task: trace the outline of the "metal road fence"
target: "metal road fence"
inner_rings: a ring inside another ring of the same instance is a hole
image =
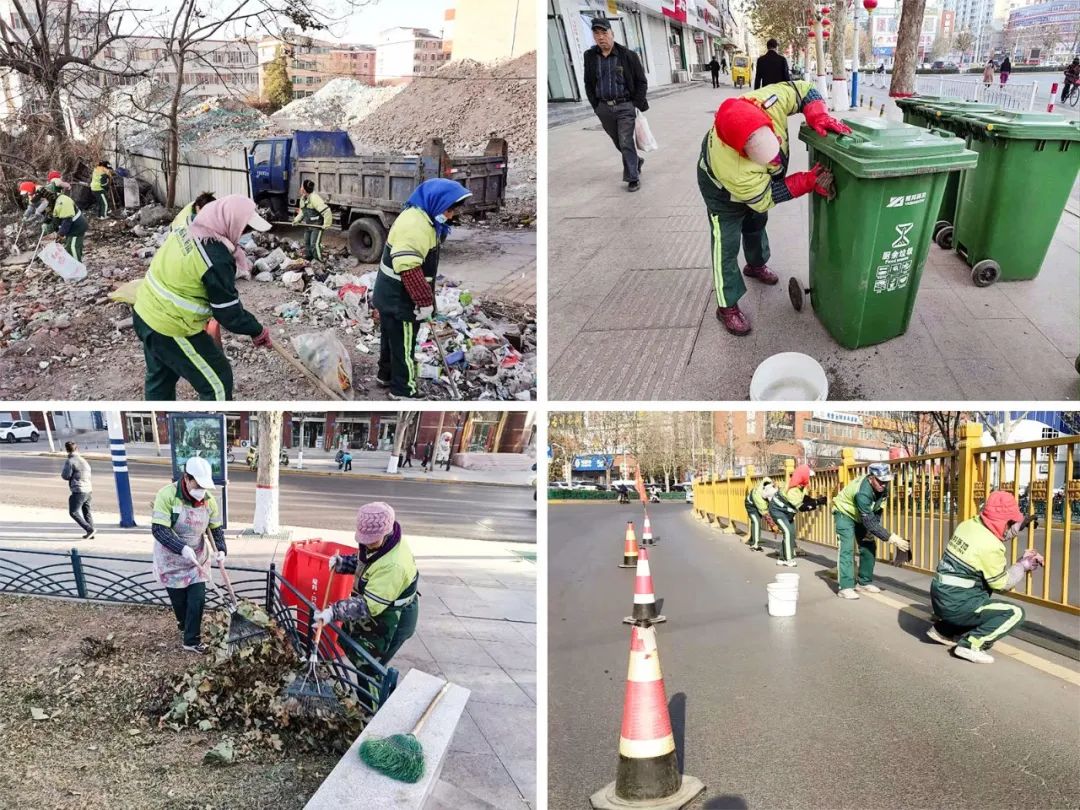
[[[1036,102],[1038,83],[1011,82],[1002,87],[997,78],[987,87],[979,77],[961,78],[954,76],[942,76],[924,75],[916,77],[916,91],[921,95],[930,95],[967,101],[993,104],[1000,108],[1020,111],[1033,109]]]
[[[35,551],[18,548],[0,548],[0,593],[69,598],[100,602],[151,605],[171,608],[167,592],[157,580],[145,559],[82,554],[76,549],[66,552]],[[398,671],[375,660],[362,645],[343,631],[339,625],[333,625],[322,634],[319,645],[319,659],[330,678],[354,695],[364,711],[373,715],[397,686]],[[307,658],[314,633],[310,617],[316,607],[282,577],[272,564],[268,569],[229,566],[230,579],[237,597],[258,603],[283,630],[298,657]],[[213,588],[207,588],[206,608],[210,610],[228,608],[224,595]],[[286,605],[281,595],[287,592],[293,605]]]
[[[887,461],[894,473],[883,515],[884,527],[911,542],[912,561],[906,567],[932,575],[957,524],[976,515],[992,490],[1011,491],[1025,514],[1039,516],[1038,527],[1029,526],[1025,534],[1012,541],[1006,550],[1010,565],[1031,547],[1043,555],[1046,566],[1027,579],[1023,587],[1008,595],[1080,616],[1080,501],[1080,437],[1059,437],[1030,442],[983,447],[981,425],[965,425],[958,450]],[[798,539],[835,548],[838,544],[834,529],[832,502],[843,486],[866,472],[867,462],[855,462],[853,450],[845,449],[841,466],[815,471],[809,494],[829,500],[823,508],[799,514],[796,521]],[[698,516],[728,533],[748,521],[743,499],[760,478],[751,467],[747,475],[694,480],[694,510]],[[779,486],[791,474],[795,463],[788,458],[784,469],[772,476]],[[893,559],[893,549],[879,540],[876,558],[884,561]]]

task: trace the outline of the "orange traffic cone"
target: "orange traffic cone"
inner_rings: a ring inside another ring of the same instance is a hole
[[[636,572],[634,602],[632,616],[624,618],[623,623],[649,625],[666,621],[666,617],[658,613],[648,557],[647,549],[643,545],[639,551]]]
[[[652,810],[680,810],[705,790],[704,783],[691,776],[680,775],[663,679],[658,656],[655,628],[635,625],[632,629],[628,673],[619,746],[619,761],[616,780],[590,796],[590,805],[597,810],[620,810],[624,808],[648,808]]]
[[[636,567],[638,555],[638,549],[633,521],[628,521],[624,538],[624,557],[623,562],[618,566],[624,568],[632,568]]]
[[[654,537],[652,532],[650,519],[646,513],[644,520],[644,524],[642,538],[642,545],[653,545],[659,537]]]

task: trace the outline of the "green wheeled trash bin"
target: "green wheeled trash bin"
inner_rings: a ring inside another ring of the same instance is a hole
[[[810,163],[819,162],[834,172],[836,197],[830,201],[813,194],[810,206],[810,289],[804,291],[796,278],[789,283],[789,294],[796,309],[801,309],[804,292],[810,293],[814,311],[831,336],[842,346],[852,349],[883,342],[905,333],[909,323],[948,173],[973,167],[977,156],[965,148],[963,141],[942,130],[927,130],[882,118],[844,119],[853,131],[851,135],[821,137],[804,124],[798,137],[808,145]]]
[[[931,123],[931,115],[927,108],[937,103],[951,101],[938,96],[912,95],[914,96],[893,99],[902,113],[904,123],[923,128],[928,128]]]
[[[1001,111],[964,117],[970,132],[970,148],[978,154],[978,170],[965,173],[960,182],[953,243],[957,251],[970,267],[972,280],[978,286],[987,286],[998,280],[1032,280],[1038,275],[1080,167],[1080,123],[1054,113]]]

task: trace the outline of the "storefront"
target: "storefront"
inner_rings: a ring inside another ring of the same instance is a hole
[[[291,435],[287,441],[288,445],[293,449],[322,449],[324,445],[326,418],[326,413],[292,413],[291,418]]]

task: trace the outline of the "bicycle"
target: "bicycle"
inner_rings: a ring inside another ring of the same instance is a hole
[[[1076,107],[1079,102],[1080,104],[1080,83],[1073,81],[1068,83],[1068,89],[1062,104],[1068,104],[1071,106]]]

